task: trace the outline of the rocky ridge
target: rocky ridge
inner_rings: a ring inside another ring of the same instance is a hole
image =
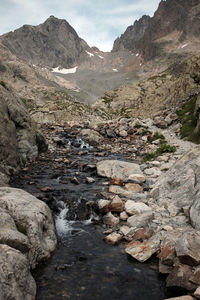
[[[190,2],[183,0],[175,1],[171,0],[161,1],[153,17],[144,16],[133,24],[132,26],[129,26],[121,37],[115,40],[112,52],[116,52],[122,49],[127,49],[133,52],[134,54],[139,53],[144,60],[149,60],[161,55],[165,52],[168,56],[172,53],[177,53],[181,54],[186,51],[197,51],[198,40],[197,40],[200,23],[199,22],[198,15],[200,8],[200,4],[198,0]]]

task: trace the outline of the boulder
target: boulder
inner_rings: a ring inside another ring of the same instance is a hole
[[[96,131],[91,129],[82,129],[80,133],[83,138],[88,142],[93,145],[97,144],[103,141],[103,137]]]
[[[110,211],[109,213],[108,213],[104,216],[103,217],[103,223],[110,226],[114,226],[118,224],[119,224],[119,218],[114,216]]]
[[[128,191],[132,191],[138,193],[142,193],[143,192],[143,188],[138,184],[132,183],[128,183],[124,185],[126,186],[125,187]]]
[[[195,228],[200,228],[200,223],[198,219],[200,208],[199,200],[200,184],[200,146],[196,146],[191,150],[184,155],[172,166],[170,170],[161,175],[159,179],[155,185],[152,191],[152,196],[158,200],[159,205],[166,205],[171,203],[177,207],[180,208],[190,205],[193,205],[190,211],[190,215],[192,223]]]
[[[123,202],[120,197],[116,195],[113,199],[110,205],[110,210],[113,212],[119,212],[119,213],[123,211]]]
[[[141,174],[142,176],[142,172],[139,165],[134,163],[124,162],[126,161],[112,160],[104,160],[97,163],[97,172],[99,176],[110,178],[119,178],[123,180],[127,179],[131,174]]]
[[[114,232],[105,237],[105,241],[109,244],[114,245],[118,244],[122,239],[123,237],[121,234]]]
[[[166,282],[166,286],[172,288],[180,288],[192,291],[196,288],[196,285],[191,282],[190,283],[190,278],[192,275],[192,268],[191,266],[180,264],[179,261],[167,278]]]
[[[34,280],[30,272],[29,263],[27,259],[21,252],[6,245],[0,245],[0,300],[8,300],[12,299],[19,300],[35,300],[36,294],[36,285]]]
[[[154,237],[149,240],[142,242],[137,241],[133,241],[128,244],[125,249],[125,252],[130,255],[134,258],[140,262],[144,262],[149,259],[152,255],[158,251],[160,246],[160,241],[155,239]]]
[[[50,210],[46,204],[30,194],[22,190],[8,187],[0,187],[0,208],[10,215],[14,222],[19,232],[13,240],[14,245],[21,248],[22,246],[24,252],[25,252],[28,251],[27,255],[31,267],[34,268],[39,261],[49,258],[52,253],[54,252],[57,246],[57,241],[55,231],[54,221],[51,214]],[[7,232],[7,237],[6,234],[6,228],[3,237],[4,241],[10,244],[14,235],[13,229],[15,230],[11,221],[12,226]],[[30,248],[29,252],[27,248]]]
[[[200,233],[198,232],[194,232],[188,231],[190,232],[185,232],[180,236],[175,245],[176,254],[180,261],[185,264],[192,266],[195,266],[199,264],[200,262],[200,250],[199,252],[200,246]]]
[[[133,191],[129,191],[119,186],[113,185],[112,184],[109,188],[109,192],[115,194],[116,194],[123,197],[131,199],[137,201],[141,201],[146,199],[146,195],[143,193],[138,193]]]
[[[153,218],[153,214],[152,211],[147,211],[143,213],[138,215],[134,215],[128,218],[127,220],[127,224],[131,227],[137,228],[146,227],[151,222]]]
[[[152,212],[152,209],[148,206],[145,204],[141,202],[135,202],[131,200],[128,200],[125,204],[125,208],[126,212],[130,215],[136,215],[141,214],[147,212]]]

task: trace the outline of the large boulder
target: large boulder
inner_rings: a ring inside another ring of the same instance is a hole
[[[6,187],[0,187],[0,204],[1,214],[0,223],[2,230],[0,233],[0,242],[11,246],[25,253],[29,261],[32,268],[39,262],[50,257],[51,254],[56,250],[57,244],[54,222],[50,210],[46,204],[23,190]]]
[[[34,300],[36,296],[36,285],[34,280],[30,272],[29,262],[25,256],[17,250],[10,247],[6,245],[0,245],[0,300],[8,300],[12,299],[17,300]]]
[[[97,172],[99,176],[110,178],[118,178],[124,180],[126,179],[133,174],[143,174],[138,164],[123,161],[115,160],[104,160],[97,163]]]
[[[191,150],[184,155],[175,163],[171,169],[161,176],[156,184],[152,192],[152,196],[158,200],[159,205],[164,205],[169,206],[171,203],[180,209],[189,206],[194,205],[190,213],[193,224],[194,223],[195,227],[200,228],[200,222],[198,221],[198,217],[200,213],[199,195],[200,189],[200,146],[196,146]]]

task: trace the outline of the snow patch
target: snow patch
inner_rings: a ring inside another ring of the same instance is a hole
[[[54,73],[67,74],[71,74],[76,73],[78,67],[76,65],[76,67],[68,69],[58,67],[54,68],[53,68],[52,72]]]
[[[104,59],[104,57],[99,55],[98,56],[100,59]]]
[[[87,51],[85,52],[91,57],[95,56],[94,55],[94,54]]]
[[[113,69],[114,72],[118,72],[118,70],[117,69]]]

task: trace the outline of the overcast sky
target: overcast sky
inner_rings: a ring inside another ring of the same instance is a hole
[[[25,24],[36,25],[43,23],[50,15],[67,20],[72,25],[82,39],[83,38],[90,46],[96,46],[105,51],[111,50],[114,40],[124,32],[128,25],[132,25],[135,20],[138,19],[145,14],[152,16],[159,4],[160,0],[0,0],[0,34],[15,30]]]

